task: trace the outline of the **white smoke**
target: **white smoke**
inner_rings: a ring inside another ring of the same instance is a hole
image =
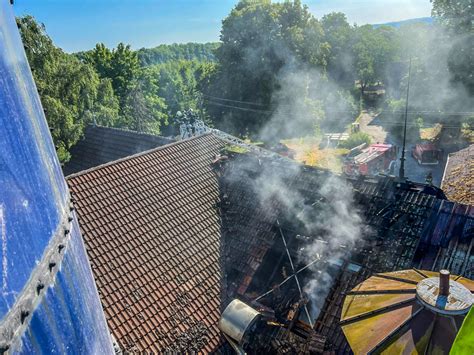
[[[439,25],[415,24],[404,26],[398,30],[400,44],[398,56],[403,60],[407,61],[412,57],[412,71],[410,91],[410,107],[423,111],[467,111],[474,108],[473,101],[465,87],[456,80],[450,70],[450,63],[461,58],[453,56],[453,49],[457,46],[467,46],[469,35],[454,35]],[[405,93],[406,79],[402,83],[402,92]],[[466,63],[466,69],[470,66],[472,70],[472,63]],[[469,52],[469,47],[464,49]],[[471,75],[467,71],[466,76]]]
[[[367,230],[360,213],[355,204],[352,188],[344,179],[327,173],[318,174],[317,201],[312,200],[298,189],[302,187],[294,180],[309,172],[302,172],[303,165],[288,162],[282,165],[262,164],[257,178],[252,181],[254,191],[262,209],[267,211],[270,206],[280,205],[278,209],[287,218],[295,218],[293,225],[301,228],[301,233],[310,233],[311,237],[302,245],[303,249],[299,255],[291,256],[301,265],[306,265],[321,257],[322,262],[314,263],[310,269],[311,277],[302,287],[312,303],[312,314],[316,316],[333,282],[329,269],[336,264],[340,265],[343,258],[364,235]],[[275,48],[274,52],[278,53],[285,64],[277,76],[277,88],[272,97],[272,105],[275,109],[273,115],[257,135],[266,142],[278,142],[284,137],[314,136],[316,128],[325,120],[328,109],[338,112],[349,112],[352,108],[343,94],[343,90],[330,80],[326,74],[315,68],[310,68],[302,63],[284,48]],[[254,64],[263,49],[259,47],[254,54],[250,49],[245,53],[248,57],[245,61]],[[246,163],[240,162],[238,169],[246,170]],[[342,126],[346,123],[341,118]]]
[[[299,233],[309,233],[300,244],[301,249],[298,255],[292,255],[293,261],[301,266],[313,263],[308,270],[311,275],[309,280],[306,273],[306,284],[302,284],[303,290],[311,301],[312,317],[316,318],[333,282],[334,268],[338,269],[356,245],[370,231],[364,223],[361,212],[356,206],[352,189],[349,183],[340,177],[328,174],[318,174],[318,185],[311,198],[300,191],[301,185],[294,183],[310,172],[302,172],[303,167],[295,162],[282,165],[262,164],[260,174],[253,182],[253,189],[260,203],[260,208],[267,210],[274,206],[279,206],[276,218],[282,217],[283,221],[292,225],[282,225],[282,228],[298,229]],[[296,235],[285,235],[287,243]]]
[[[319,193],[323,196],[325,203],[318,206],[318,213],[319,217],[314,223],[313,230],[319,231],[319,237],[328,243],[315,242],[305,247],[302,257],[306,264],[320,258],[320,262],[311,265],[312,279],[305,285],[304,290],[312,302],[312,315],[317,317],[333,281],[333,275],[329,273],[329,268],[338,268],[349,255],[354,248],[369,232],[369,228],[365,225],[360,211],[356,206],[352,189],[346,181],[336,177],[330,177],[324,181]]]
[[[328,78],[326,74],[315,68],[311,68],[299,62],[291,54],[284,62],[288,63],[280,71],[277,77],[278,89],[272,95],[272,105],[275,109],[273,115],[261,130],[258,135],[263,141],[270,142],[278,141],[284,138],[292,138],[306,136],[315,136],[323,124],[337,131],[344,131],[349,121],[355,117],[355,103],[349,93]]]
[[[333,277],[330,269],[337,265],[342,265],[342,261],[353,248],[368,232],[368,227],[364,224],[361,213],[356,206],[351,185],[342,178],[328,173],[318,175],[317,201],[313,201],[298,191],[299,185],[288,183],[302,173],[303,166],[295,164],[285,164],[284,170],[263,165],[261,174],[253,183],[263,209],[276,201],[282,205],[281,211],[286,215],[296,219],[293,224],[302,226],[302,233],[310,233],[311,237],[302,243],[302,251],[293,259],[299,258],[298,263],[306,265],[320,259],[310,267],[311,277],[302,287],[310,300],[313,320],[318,314],[333,283]],[[298,137],[315,134],[315,129],[325,120],[325,105],[331,105],[330,109],[334,111],[347,112],[351,109],[347,101],[341,95],[342,90],[317,69],[309,68],[296,60],[292,55],[285,60],[286,64],[279,73],[278,78],[279,89],[273,94],[272,100],[275,108],[275,112],[259,134],[264,141],[277,142],[283,137]]]

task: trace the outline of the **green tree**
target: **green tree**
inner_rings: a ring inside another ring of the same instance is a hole
[[[452,46],[448,61],[448,67],[455,81],[463,84],[465,88],[469,91],[470,95],[474,95],[474,5],[472,0],[432,0],[433,6],[432,15],[444,26],[451,31],[450,32]]]
[[[328,73],[332,79],[338,83],[350,88],[354,85],[354,67],[351,42],[351,39],[353,35],[353,29],[347,21],[345,14],[339,12],[337,13],[331,13],[322,17],[321,24],[323,28],[325,41],[330,45],[330,53],[328,59]]]
[[[170,62],[151,67],[154,72],[159,78],[159,95],[165,99],[170,114],[174,117],[178,111],[183,111],[190,108],[196,110],[200,109],[200,95],[198,89],[198,85],[200,78],[202,72],[200,68],[202,63],[195,61],[184,61],[180,61]]]
[[[122,110],[124,110],[124,105],[126,104],[127,96],[132,89],[136,87],[136,81],[140,74],[140,67],[137,53],[131,49],[130,45],[126,45],[122,43],[119,43],[116,49],[112,50],[110,61],[110,71],[107,76],[112,80],[112,85],[116,94],[119,98]]]
[[[467,89],[471,96],[474,95],[474,34],[467,34],[459,38],[458,38],[452,46],[448,61],[448,67],[454,81],[457,82],[462,83],[466,89]]]
[[[211,42],[213,43],[188,43],[184,44],[160,45],[154,48],[141,48],[137,53],[142,66],[149,66],[171,62],[184,60],[187,61],[210,62],[214,62],[216,59],[214,55],[215,50],[219,47],[219,43]]]
[[[276,3],[266,0],[240,1],[223,21],[221,33],[221,45],[215,53],[219,64],[213,71],[213,77],[208,83],[205,94],[207,109],[216,124],[224,129],[239,134],[248,133],[257,133],[268,121],[276,107],[271,98],[281,85],[282,71],[298,70],[303,67],[325,69],[328,46],[323,40],[323,31],[321,25],[310,13],[307,6],[303,6],[299,0]],[[240,110],[230,106],[236,106],[236,102],[217,101],[211,97],[220,97],[242,102]],[[245,102],[254,103],[248,106]]]
[[[96,102],[94,106],[94,111],[88,113],[88,121],[92,121],[100,125],[105,126],[116,127],[120,125],[120,110],[119,101],[114,92],[111,81],[109,78],[100,79],[100,81],[97,90],[97,95]]]
[[[474,9],[472,0],[430,0],[433,4],[432,11],[432,16],[439,20],[443,25],[460,34],[470,33],[474,32]]]
[[[101,78],[110,78],[112,74],[112,69],[111,65],[112,59],[112,51],[108,48],[102,43],[98,43],[93,50],[87,52],[83,52],[78,54],[79,58],[88,63],[92,65]]]
[[[386,76],[387,65],[395,60],[397,52],[395,29],[387,26],[382,26],[375,29],[371,24],[355,28],[355,34],[352,39],[354,42],[353,47],[356,72],[362,96],[370,84],[384,83]]]
[[[111,50],[102,43],[98,43],[94,49],[90,51],[76,54],[82,61],[93,66],[100,77],[101,78],[110,80],[114,93],[118,97],[121,113],[124,114],[125,106],[127,103],[129,93],[136,87],[136,82],[141,73],[141,69],[138,58],[137,52],[133,51],[130,46],[122,43],[118,44],[117,48]]]
[[[142,68],[139,63],[138,54],[127,45],[121,43],[114,49],[110,50],[104,44],[98,43],[94,49],[88,52],[83,52],[76,55],[83,61],[92,65],[102,79],[106,81],[108,98],[114,102],[114,108],[119,107],[118,114],[114,111],[112,116],[108,117],[109,125],[158,134],[162,125],[167,123],[166,108],[165,100],[160,95],[160,72],[153,67]],[[113,113],[102,110],[102,116]]]
[[[158,79],[152,70],[145,69],[140,72],[139,76],[130,89],[127,94],[123,114],[120,119],[120,125],[137,131],[158,134],[160,133],[160,128],[163,124],[167,124],[166,107],[165,100],[159,96],[159,88]]]
[[[94,117],[105,110],[115,112],[116,106],[110,96],[105,92],[99,94],[99,90],[108,84],[101,81],[92,66],[82,63],[74,56],[66,54],[60,49],[56,47],[46,33],[44,25],[38,24],[31,15],[16,19],[20,31],[25,49],[43,106],[60,161],[65,163],[70,157],[69,150],[72,145],[76,143],[83,133],[84,126],[90,122]]]
[[[347,140],[340,143],[340,147],[348,149],[351,149],[365,143],[366,145],[370,145],[371,143],[371,138],[367,133],[363,132],[359,132],[355,133],[352,133]]]
[[[412,57],[412,63],[409,105],[409,111],[429,111],[433,113],[422,114],[424,124],[443,123],[447,126],[460,127],[464,116],[443,114],[443,112],[470,112],[474,110],[472,96],[474,92],[474,49],[474,44],[467,43],[471,34],[461,34],[446,29],[443,24],[435,23],[433,24],[412,24],[401,27],[397,32],[398,52],[398,58],[405,58],[405,64],[400,65],[400,79],[397,84],[394,80],[391,86],[391,90],[387,91],[387,102],[389,106],[397,101],[402,103],[402,107],[395,110],[397,114],[391,115],[388,119],[402,123],[406,88],[408,68],[406,59]],[[408,120],[413,121],[419,116],[410,115]]]

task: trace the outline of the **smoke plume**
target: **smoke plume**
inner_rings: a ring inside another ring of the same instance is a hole
[[[291,238],[296,238],[300,249],[296,254],[292,252],[293,264],[303,267],[311,263],[311,267],[307,269],[304,282],[299,275],[303,290],[311,302],[311,312],[312,322],[317,317],[320,308],[333,282],[333,277],[355,246],[369,231],[365,225],[361,213],[356,206],[352,189],[348,182],[341,178],[328,173],[308,172],[302,165],[288,161],[284,162],[278,159],[271,161],[265,160],[259,167],[258,176],[250,181],[252,190],[260,204],[260,208],[275,213],[274,217],[282,229],[287,243],[291,243]],[[253,170],[245,160],[240,160],[237,170],[244,171]],[[309,194],[304,192],[303,187],[300,183],[303,179],[308,179],[307,184],[314,190]],[[285,233],[287,229],[297,231],[300,235],[293,233]],[[276,236],[276,243],[281,243],[280,236]]]

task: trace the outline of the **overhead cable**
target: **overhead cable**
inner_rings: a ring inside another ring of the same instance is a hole
[[[224,98],[212,97],[212,100],[206,100],[209,104],[219,106],[242,110],[247,111],[252,111],[266,113],[274,113],[274,111],[237,106],[217,102],[214,100],[219,100],[228,102],[243,103],[251,105],[260,106],[266,106],[262,104],[249,102],[250,101],[243,101],[227,99]],[[435,111],[421,110],[419,111],[408,111],[408,115],[424,114],[428,114],[450,116],[467,116],[474,115],[474,111],[462,111],[458,112],[452,111],[453,112],[443,111]],[[382,110],[378,115],[383,114],[405,114],[405,111],[386,110]],[[353,113],[358,110],[334,110],[328,109],[324,112],[337,113]],[[280,104],[276,107],[294,107],[294,105],[290,104]],[[207,95],[203,95],[203,96],[211,97]]]

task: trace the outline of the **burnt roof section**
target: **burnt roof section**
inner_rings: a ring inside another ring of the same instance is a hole
[[[209,352],[220,349],[222,341],[217,325],[220,313],[234,296],[251,301],[281,281],[289,267],[281,233],[287,238],[290,253],[297,259],[298,250],[306,242],[300,237],[325,234],[309,230],[296,222],[295,216],[280,199],[269,196],[263,204],[255,196],[261,186],[254,182],[259,180],[266,184],[264,171],[276,176],[302,199],[301,206],[311,220],[327,202],[318,192],[321,184],[330,174],[324,171],[302,166],[284,158],[253,152],[243,154],[231,153],[226,149],[227,143],[212,133],[171,144],[97,167],[70,177],[68,183],[76,203],[77,211],[87,250],[110,329],[122,349],[130,351],[198,351]],[[332,285],[322,297],[324,305],[314,328],[326,339],[326,349],[341,352],[350,351],[339,325],[343,294],[372,273],[415,267],[427,269],[449,268],[456,274],[472,277],[473,270],[474,208],[446,201],[441,190],[422,184],[399,183],[389,177],[371,181],[350,180],[356,202],[372,232],[357,246],[358,250],[335,271]],[[282,288],[290,300],[296,289],[294,282],[287,282]],[[283,304],[274,294],[275,306]],[[224,148],[228,156],[220,156]]]
[[[64,175],[66,176],[122,158],[167,144],[172,143],[174,139],[123,129],[106,127],[95,125],[90,125],[85,128],[84,137],[71,148],[71,160],[63,166]]]
[[[355,202],[361,212],[365,224],[371,230],[346,256],[342,266],[323,266],[327,270],[331,270],[332,284],[328,287],[327,280],[321,280],[321,289],[328,288],[327,292],[319,295],[324,303],[315,324],[315,330],[327,340],[325,349],[339,353],[352,353],[339,324],[344,295],[359,283],[374,273],[392,271],[414,267],[432,270],[447,268],[454,273],[470,278],[474,277],[474,207],[448,201],[442,191],[430,185],[399,181],[386,177],[372,180],[349,180],[353,190]],[[306,243],[297,240],[304,234],[309,241],[311,236],[325,236],[317,230],[305,230],[279,202],[270,200],[260,207],[255,201],[254,183],[262,170],[267,169],[282,179],[282,183],[305,199],[301,205],[311,208],[316,201],[321,201],[318,191],[323,180],[329,175],[319,170],[305,167],[295,170],[289,161],[271,161],[261,158],[255,159],[249,156],[237,155],[224,164],[224,170],[220,182],[223,203],[223,221],[234,221],[224,223],[223,234],[224,246],[231,240],[240,240],[240,247],[229,255],[231,262],[226,265],[227,275],[237,273],[249,276],[236,286],[236,293],[250,301],[284,280],[283,274],[290,269],[283,245],[275,229],[281,228],[288,242],[290,251],[298,264],[297,252]],[[280,301],[274,292],[259,301],[278,312]],[[246,256],[259,266],[248,269],[248,264],[240,265]],[[284,294],[298,291],[290,291],[288,281],[278,293]],[[304,284],[309,279],[302,276],[300,282]],[[315,213],[322,208],[316,204]],[[252,219],[262,214],[267,217],[261,218]],[[303,267],[304,263],[295,268]],[[258,247],[252,246],[256,242]]]
[[[442,188],[448,198],[453,201],[474,206],[474,143],[468,147],[457,152],[449,154],[442,183]]]

